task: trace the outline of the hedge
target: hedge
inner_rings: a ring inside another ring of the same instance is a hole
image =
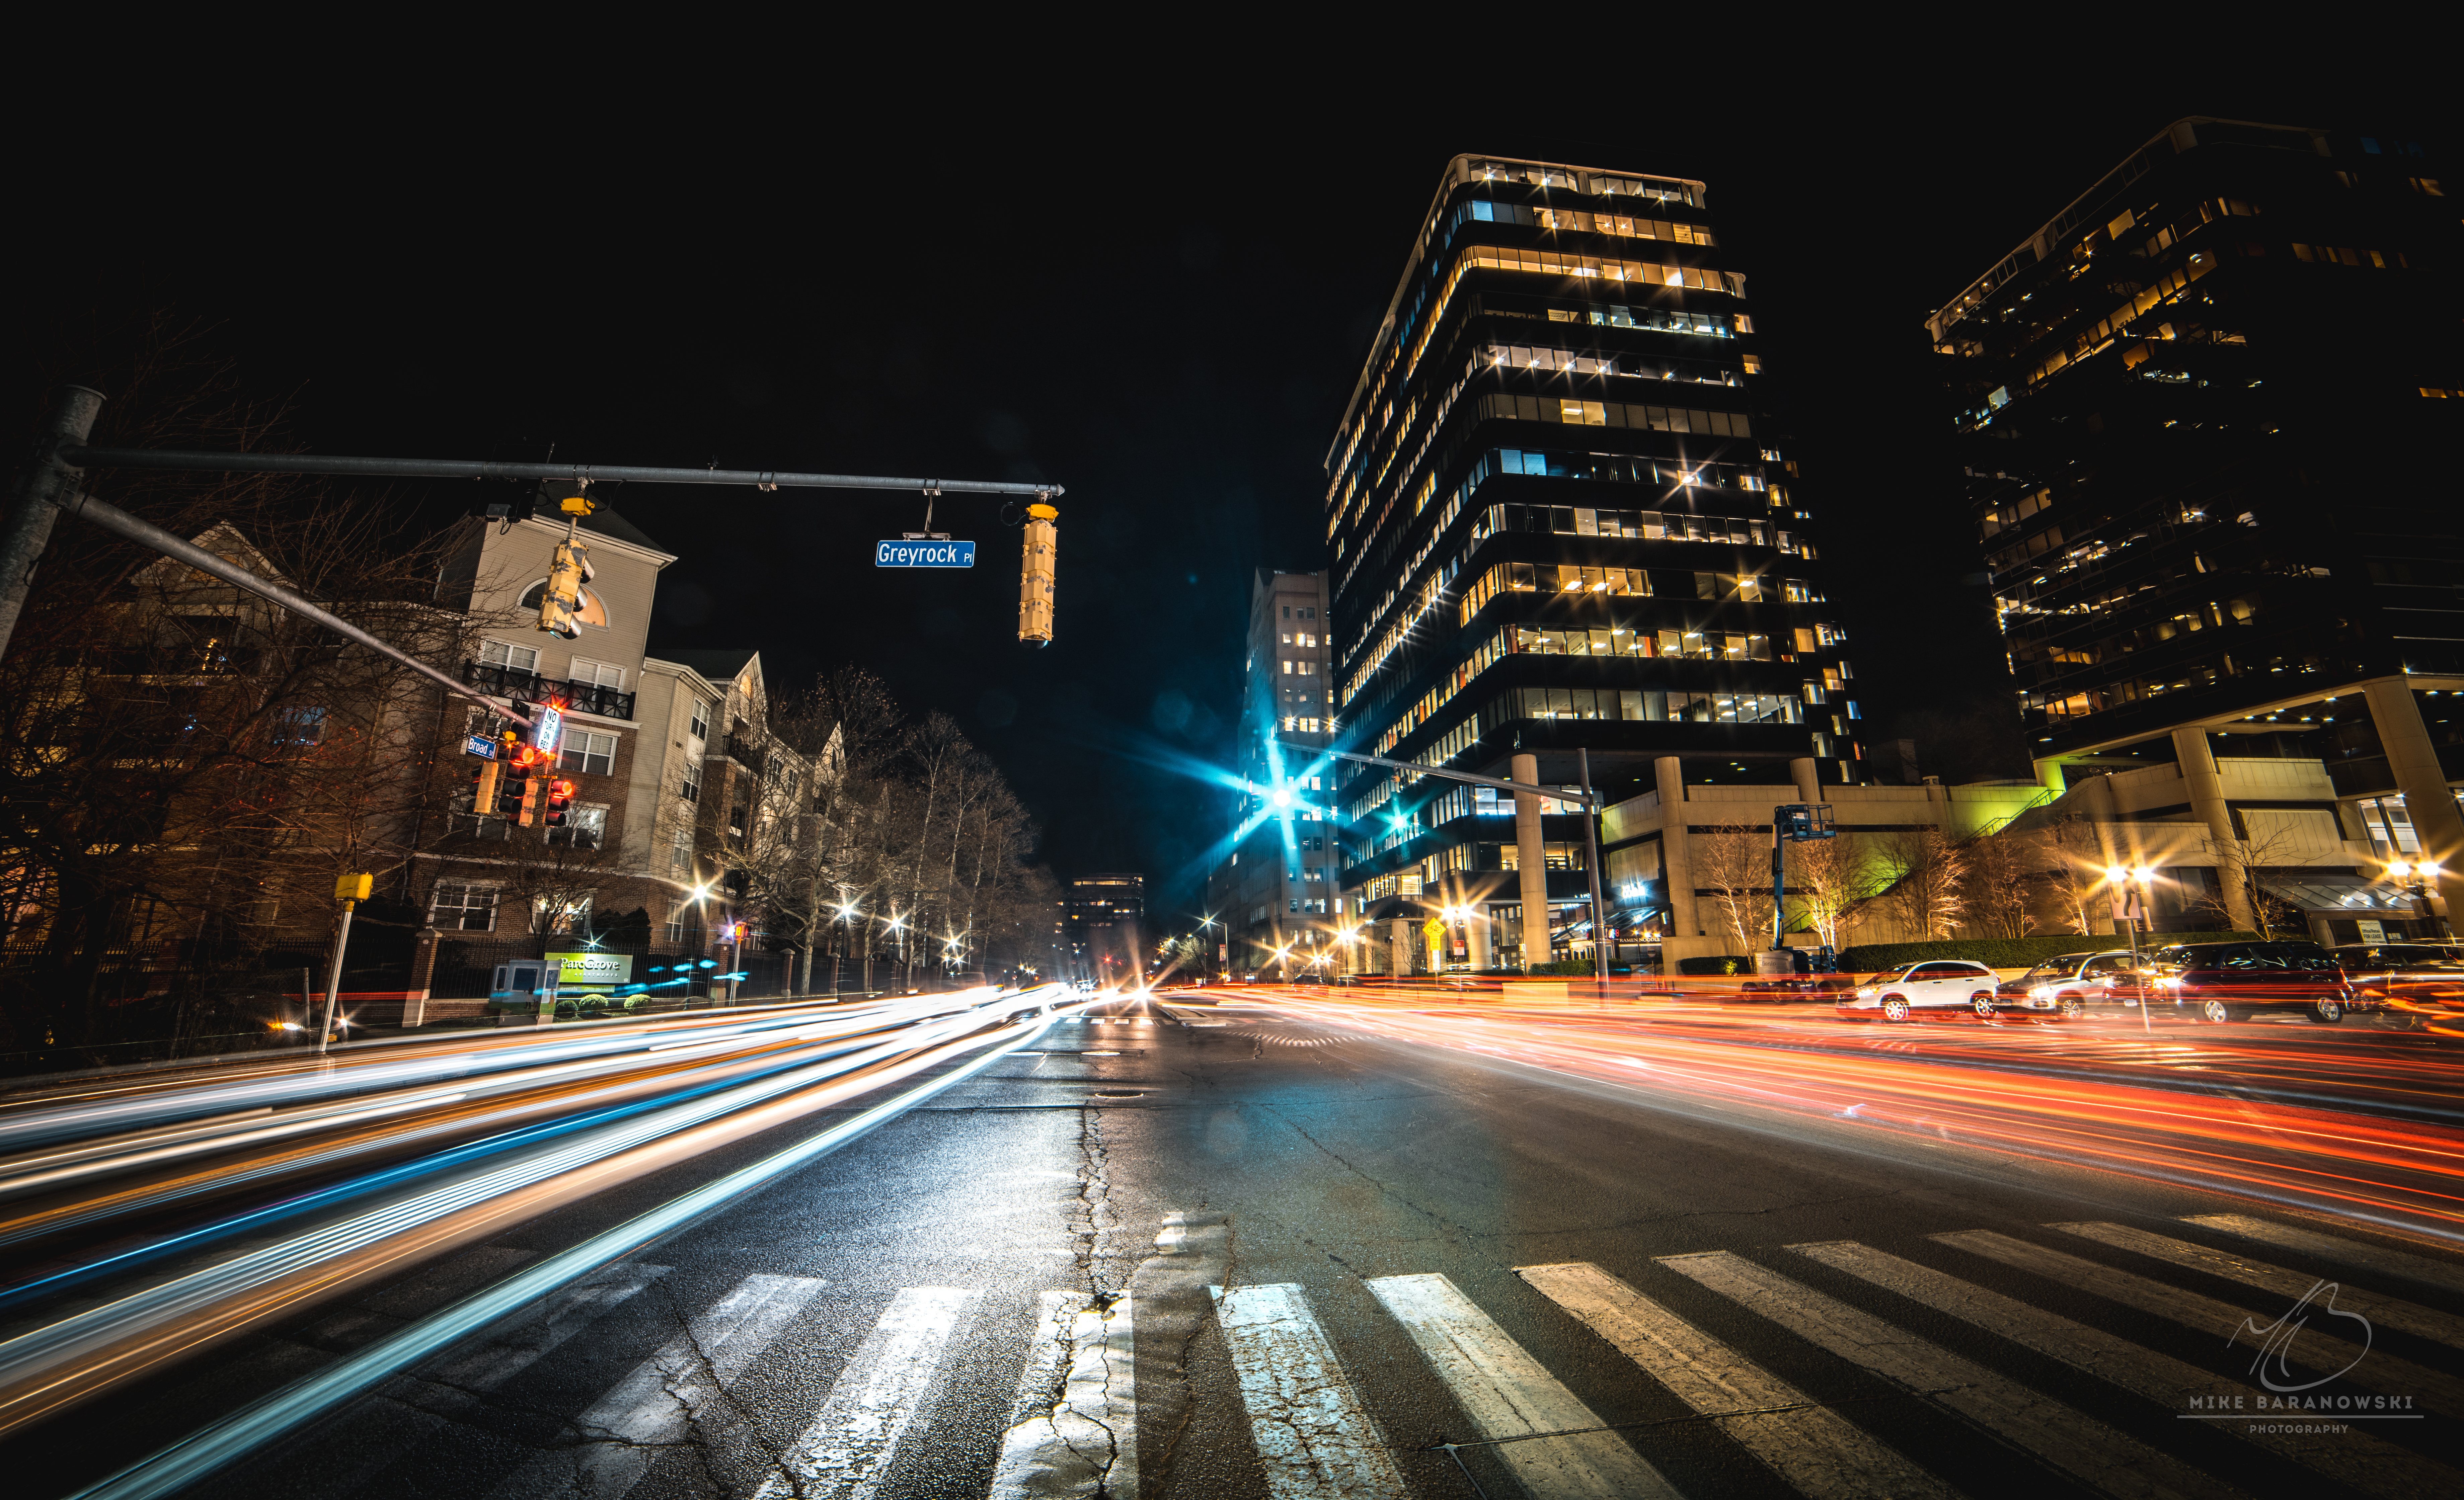
[[[1928,959],[1967,959],[1996,968],[2023,968],[2063,954],[2126,949],[2130,944],[2126,934],[2055,934],[2008,939],[1995,938],[1872,945],[1849,947],[1840,954],[1839,969],[1849,972],[1870,972]],[[2242,930],[2141,935],[2138,945],[2142,952],[2169,944],[2258,941],[2256,933]]]

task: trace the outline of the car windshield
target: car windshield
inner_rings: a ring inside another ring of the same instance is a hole
[[[2048,960],[2036,965],[2021,977],[2020,982],[2070,976],[2082,960],[2083,955],[2071,955]]]

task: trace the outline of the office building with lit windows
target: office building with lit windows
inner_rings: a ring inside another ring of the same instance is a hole
[[[1243,702],[1236,740],[1240,748],[1239,793],[1225,809],[1233,827],[1222,859],[1209,875],[1208,902],[1221,966],[1233,971],[1325,969],[1337,949],[1331,937],[1340,853],[1322,810],[1330,774],[1288,747],[1320,748],[1329,743],[1331,715],[1328,634],[1329,576],[1325,572],[1294,573],[1261,569],[1253,577],[1243,671]]]
[[[2428,859],[2448,870],[2426,894],[2464,895],[2464,828],[2453,792],[2464,772],[2464,529],[2453,462],[2464,401],[2455,198],[2433,155],[2411,141],[2191,117],[2156,134],[1929,318],[1969,501],[2042,780],[2061,792],[2111,772],[2177,787],[2176,804],[2132,815],[2201,823],[2213,846],[2249,846],[2260,895],[2276,867],[2308,866],[2309,912],[2344,936],[2327,909]],[[2326,768],[2293,795],[2269,770],[2307,759]],[[2322,886],[2317,861],[2340,854],[2348,870]]]
[[[1595,788],[1677,804],[1705,782],[1779,782],[1818,799],[1821,786],[1862,780],[1851,669],[1821,584],[1807,510],[1763,392],[1763,361],[1744,269],[1714,226],[1703,182],[1544,163],[1461,156],[1447,164],[1326,457],[1334,711],[1338,749],[1507,778],[1521,763],[1548,786],[1574,786],[1582,751]],[[1348,763],[1327,798],[1351,846],[1340,915],[1364,933],[1363,967],[1419,973],[1434,963],[1490,968],[1581,955],[1592,943],[1584,831],[1571,804],[1544,802],[1536,826],[1518,831],[1513,803],[1483,789]],[[1642,939],[1673,958],[1727,946],[1705,932],[1684,847],[1689,822],[1679,816],[1604,853],[1604,881],[1620,947]],[[1544,887],[1551,933],[1525,940],[1519,913]],[[1429,952],[1421,924],[1434,916],[1448,925],[1442,952]]]
[[[1070,881],[1058,929],[1066,978],[1104,984],[1134,983],[1143,977],[1147,956],[1144,936],[1144,876],[1136,873],[1098,873]]]

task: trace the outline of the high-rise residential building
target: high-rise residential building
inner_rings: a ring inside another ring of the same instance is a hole
[[[1310,764],[1306,750],[1330,744],[1333,713],[1329,639],[1329,575],[1259,570],[1253,578],[1239,729],[1241,793],[1230,807],[1233,833],[1208,880],[1208,904],[1222,965],[1235,972],[1323,968],[1341,946],[1332,941],[1341,849],[1325,813],[1333,769]]]
[[[2283,815],[2314,822],[2313,838],[2445,865],[2445,898],[2464,897],[2464,828],[2453,789],[2464,776],[2464,517],[2452,469],[2464,380],[2454,186],[2420,142],[2193,117],[2157,133],[1929,318],[1968,489],[2041,778],[2057,789],[2098,772],[2171,764],[2185,792],[2172,815],[2204,824],[2218,846],[2268,844]],[[2323,760],[2334,795],[2230,794],[2265,761]],[[2365,883],[2386,873],[2363,859],[2349,878]]]
[[[1583,754],[1596,787],[1681,803],[1690,784],[1783,781],[1818,800],[1821,786],[1861,780],[1852,677],[1809,540],[1810,513],[1762,393],[1763,359],[1743,267],[1714,227],[1701,181],[1469,155],[1448,163],[1327,455],[1335,718],[1343,750],[1564,788],[1576,783]],[[1592,942],[1584,830],[1572,804],[1492,795],[1488,789],[1347,764],[1330,800],[1355,845],[1344,878],[1345,922],[1366,925],[1369,967],[1419,972],[1433,963],[1499,967],[1579,955]],[[1604,855],[1610,928],[1661,945],[1668,958],[1727,948],[1705,926],[1686,849],[1689,820],[1673,816]],[[1524,933],[1521,912],[1546,907],[1551,934]],[[1449,935],[1432,953],[1422,934],[1434,917]]]

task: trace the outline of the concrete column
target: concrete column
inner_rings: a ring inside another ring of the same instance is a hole
[[[1681,762],[1678,757],[1658,757],[1655,768],[1661,820],[1661,872],[1670,911],[1671,940],[1692,939],[1700,934],[1693,879],[1687,851],[1686,810]]]
[[[2054,792],[2058,797],[2067,791],[2065,776],[2058,759],[2049,758],[2034,760],[2033,767],[2039,784]]]
[[[1468,908],[1471,914],[1466,923],[1467,938],[1467,960],[1475,970],[1485,970],[1494,967],[1493,931],[1486,902],[1481,901]]]
[[[2374,726],[2421,845],[2420,859],[2436,862],[2441,872],[2432,887],[2433,910],[2453,931],[2453,914],[2464,900],[2464,816],[2447,781],[2410,685],[2400,678],[2368,684],[2365,692]]]
[[[2173,730],[2171,737],[2192,812],[2208,828],[2214,845],[2221,851],[2240,849],[2206,730],[2195,727]],[[2218,872],[2229,921],[2238,930],[2255,930],[2247,892],[2233,862],[2220,853]]]
[[[1823,801],[1818,775],[1818,762],[1811,757],[1799,757],[1790,761],[1790,772],[1800,801],[1807,804],[1817,804]]]
[[[1547,962],[1551,956],[1548,941],[1550,931],[1541,800],[1535,793],[1514,793],[1520,892],[1522,903],[1523,967],[1527,973],[1534,963]],[[1537,762],[1534,754],[1516,754],[1510,759],[1509,779],[1524,784],[1537,783]]]
[[[1411,936],[1411,922],[1398,918],[1391,920],[1390,928],[1391,973],[1396,977],[1408,977],[1413,973]]]

